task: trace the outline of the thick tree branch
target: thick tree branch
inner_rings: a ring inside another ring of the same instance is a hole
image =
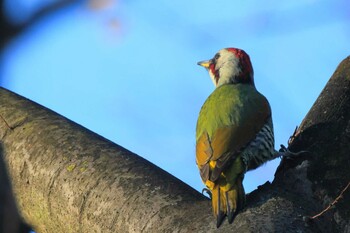
[[[175,232],[186,232],[190,229],[197,232],[215,229],[209,201],[199,193],[161,169],[129,151],[72,122],[45,108],[4,89],[0,89],[0,114],[7,123],[0,120],[0,135],[3,148],[3,157],[7,165],[20,211],[24,219],[38,232]]]
[[[289,170],[299,166],[303,163],[308,163],[307,174],[307,179],[311,186],[311,194],[310,199],[312,198],[322,205],[319,211],[307,213],[308,216],[321,211],[335,199],[350,180],[350,174],[349,172],[350,162],[350,62],[350,56],[342,61],[301,124],[291,142],[290,149],[293,151],[308,150],[312,154],[290,160],[284,159],[281,164],[279,171],[276,175],[276,182],[283,181]],[[346,192],[333,211],[329,211],[321,217],[314,221],[311,225],[319,225],[326,222],[324,231],[333,232],[346,232],[350,231],[350,194]]]
[[[301,125],[292,141],[289,150],[294,151],[308,150],[311,154],[283,160],[272,184],[268,183],[261,186],[247,197],[247,207],[236,218],[232,226],[225,222],[217,231],[211,211],[210,201],[199,193],[161,169],[129,151],[109,141],[45,108],[4,89],[0,89],[0,111],[3,121],[0,120],[0,135],[3,151],[3,158],[7,167],[16,199],[23,218],[39,232],[233,232],[342,232],[350,229],[349,219],[350,199],[348,191],[344,193],[343,199],[339,200],[335,208],[311,222],[304,222],[304,217],[320,212],[336,198],[350,179],[349,167],[350,137],[350,56],[341,63]]]

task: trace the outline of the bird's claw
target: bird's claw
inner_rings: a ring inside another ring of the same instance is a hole
[[[294,157],[296,157],[306,153],[311,153],[308,151],[306,151],[292,152],[286,147],[282,144],[279,146],[281,147],[279,151],[279,154],[281,158],[292,159]]]
[[[202,193],[204,196],[204,192],[208,195],[211,200],[212,198],[212,194],[210,190],[206,188],[204,188],[202,189]]]

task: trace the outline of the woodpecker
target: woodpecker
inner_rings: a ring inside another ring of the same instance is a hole
[[[232,223],[237,213],[245,206],[245,191],[242,183],[245,173],[278,156],[278,152],[274,148],[274,133],[270,106],[268,100],[255,88],[252,65],[249,56],[245,51],[237,48],[223,48],[210,60],[198,62],[198,65],[205,67],[208,71],[211,79],[214,83],[215,89],[202,106],[199,115],[196,128],[196,163],[199,169],[201,178],[206,187],[204,190],[208,192],[211,197],[213,212],[219,227],[227,215],[228,222]]]

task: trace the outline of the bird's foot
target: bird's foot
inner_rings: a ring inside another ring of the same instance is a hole
[[[204,196],[204,192],[208,195],[211,200],[212,198],[212,194],[210,190],[206,188],[204,188],[202,189],[202,193]]]
[[[279,155],[281,158],[292,159],[300,156],[305,154],[306,153],[311,153],[308,151],[306,151],[292,152],[286,147],[282,144],[279,146],[281,147],[279,151]]]

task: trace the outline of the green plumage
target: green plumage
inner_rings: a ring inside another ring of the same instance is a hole
[[[228,221],[231,223],[239,210],[243,208],[245,200],[245,195],[242,183],[247,164],[244,164],[241,154],[242,150],[251,142],[255,139],[258,133],[271,117],[271,113],[269,105],[265,97],[259,93],[253,85],[241,84],[228,84],[217,87],[214,91],[208,98],[202,107],[197,123],[196,136],[196,162],[200,172],[202,180],[212,193],[212,202],[214,214],[217,218],[217,226],[219,226],[225,216],[228,216]]]
[[[252,66],[248,55],[242,50],[234,48],[227,48],[219,51],[213,59],[197,63],[207,69],[216,88],[203,105],[199,114],[196,131],[196,163],[199,169],[201,178],[211,196],[213,211],[217,221],[218,228],[226,216],[229,223],[233,222],[235,216],[244,207],[245,199],[245,194],[242,182],[246,171],[257,167],[272,158],[274,154],[274,143],[271,110],[267,99],[256,90],[254,83]]]
[[[208,98],[203,105],[201,109],[197,123],[196,134],[196,142],[199,138],[206,131],[211,139],[217,129],[227,126],[243,126],[247,124],[254,124],[254,122],[247,122],[251,117],[256,115],[256,111],[265,111],[264,107],[266,102],[267,102],[264,96],[259,93],[253,86],[241,84],[233,84],[229,85],[224,85],[217,88],[214,91]]]

